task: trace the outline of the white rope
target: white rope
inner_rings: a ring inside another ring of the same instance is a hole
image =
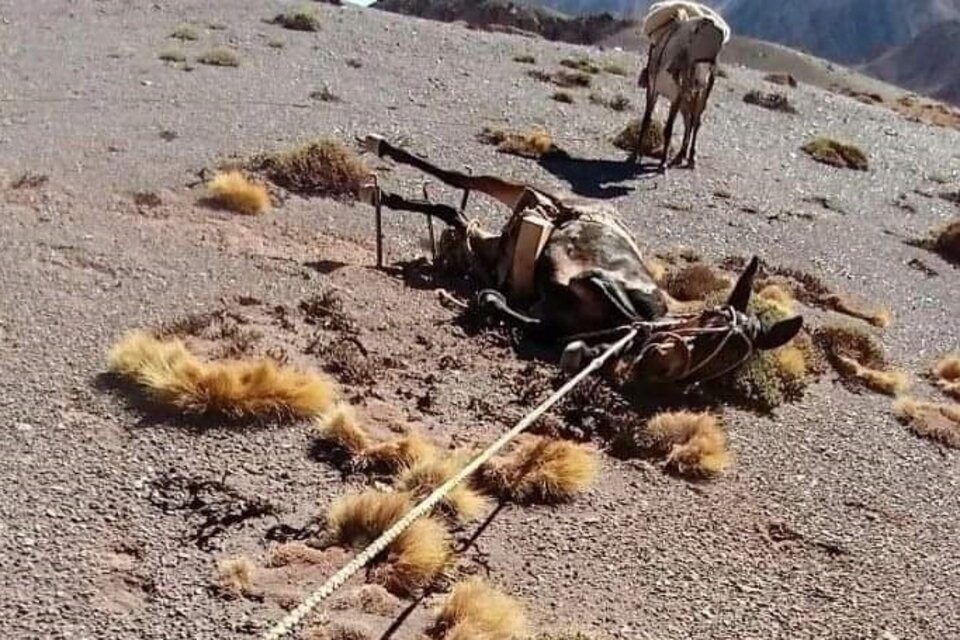
[[[526,429],[553,405],[571,391],[575,386],[628,344],[638,333],[637,329],[633,329],[582,370],[487,448],[456,474],[436,489],[361,552],[350,562],[337,572],[263,636],[263,640],[277,640],[292,632],[317,605],[337,590],[355,573],[371,561],[416,520],[430,512],[448,493],[490,459],[509,442]]]

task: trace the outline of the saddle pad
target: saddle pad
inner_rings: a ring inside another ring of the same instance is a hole
[[[723,33],[723,45],[729,41],[731,34],[730,27],[718,13],[705,5],[687,0],[665,0],[651,5],[643,20],[642,31],[645,36],[653,42],[657,40],[662,29],[668,25],[679,16],[684,20],[699,17],[706,18],[715,24]]]
[[[533,294],[534,288],[534,275],[536,262],[540,256],[554,228],[553,224],[543,216],[534,214],[529,214],[522,217],[518,232],[511,265],[510,282],[512,296],[523,299]]]

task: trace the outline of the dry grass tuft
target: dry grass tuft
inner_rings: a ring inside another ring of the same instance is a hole
[[[219,173],[206,185],[213,200],[222,206],[235,212],[247,215],[257,215],[268,211],[271,205],[270,196],[265,186],[251,181],[240,171],[234,170],[229,172]]]
[[[551,79],[554,84],[563,88],[587,88],[591,86],[592,82],[591,74],[583,71],[577,71],[562,69],[554,74]]]
[[[946,225],[941,229],[937,231],[934,243],[934,248],[942,255],[950,261],[960,263],[960,220],[954,220]]]
[[[621,112],[625,111],[630,108],[631,103],[629,99],[621,93],[617,93],[616,95],[609,99],[599,93],[590,93],[589,101],[594,104],[604,106],[614,111]]]
[[[889,311],[883,308],[877,309],[866,308],[862,303],[845,294],[829,294],[820,298],[820,302],[824,307],[865,321],[878,328],[887,328],[892,322],[892,317]]]
[[[874,337],[862,328],[848,323],[831,322],[817,329],[814,335],[817,344],[824,353],[827,359],[846,382],[856,383],[873,391],[889,395],[900,395],[912,384],[906,374],[889,368],[881,345]]]
[[[343,497],[337,500],[330,508],[327,515],[327,527],[329,535],[336,544],[357,547],[365,545],[375,539],[402,517],[412,506],[411,495],[406,492],[389,493],[373,490],[367,490],[362,493]]]
[[[705,264],[693,264],[674,272],[668,273],[662,284],[663,288],[673,297],[682,302],[686,302],[703,300],[712,294],[730,289],[731,283],[725,278],[719,275],[715,271]]]
[[[797,87],[798,83],[794,77],[788,73],[782,72],[780,73],[771,73],[765,76],[764,80],[778,85],[789,86],[793,88]]]
[[[387,549],[386,566],[375,571],[375,579],[391,592],[403,596],[409,595],[432,585],[445,571],[453,558],[451,536],[443,522],[433,516],[417,519]],[[413,505],[410,492],[387,493],[368,490],[363,493],[342,498],[333,504],[328,513],[327,522],[328,532],[335,543],[357,547],[363,546],[375,539],[406,514]]]
[[[767,109],[796,115],[797,111],[789,101],[786,95],[779,93],[766,93],[755,90],[751,90],[744,95],[743,100],[745,103],[762,107]]]
[[[901,398],[894,403],[893,410],[898,419],[905,423],[918,435],[941,443],[952,448],[960,449],[960,405],[926,402],[911,398]]]
[[[516,640],[526,636],[526,617],[522,604],[516,599],[497,590],[479,578],[474,577],[466,581],[458,583],[437,614],[436,620],[427,634],[436,640]]]
[[[851,357],[838,356],[837,361],[840,372],[861,382],[865,387],[876,392],[892,396],[897,396],[909,389],[911,383],[907,375],[902,372],[894,370],[877,370],[862,365]]]
[[[253,591],[253,579],[256,568],[252,561],[243,556],[237,556],[219,561],[217,572],[217,579],[218,585],[223,592],[237,597],[249,594]]]
[[[445,572],[453,560],[452,538],[444,523],[435,517],[429,516],[417,520],[407,529],[388,547],[387,566],[377,573],[376,579],[389,591],[400,596],[409,596],[432,586]]]
[[[188,414],[211,414],[240,419],[310,417],[319,415],[329,409],[337,394],[336,384],[330,379],[312,371],[303,371],[279,365],[271,360],[225,360],[206,362],[200,360],[177,338],[159,339],[143,331],[132,331],[111,348],[108,357],[110,369],[144,388],[150,399]]]
[[[482,143],[496,146],[499,152],[535,159],[557,153],[561,150],[554,143],[551,134],[543,129],[535,129],[525,133],[518,133],[485,127],[476,137]]]
[[[630,121],[624,129],[614,138],[613,143],[617,148],[633,153],[637,153],[648,156],[658,154],[662,151],[664,143],[664,134],[662,126],[657,120],[652,120],[650,127],[644,140],[640,140],[641,119],[635,119]]]
[[[371,172],[356,154],[340,141],[325,138],[284,152],[263,155],[253,159],[249,165],[252,170],[264,173],[269,180],[282,187],[303,196],[343,197],[356,195],[362,182]]]
[[[815,337],[818,344],[830,358],[844,357],[854,360],[868,368],[882,370],[886,368],[887,364],[883,348],[876,338],[863,328],[851,323],[834,321],[825,324],[816,330]]]
[[[238,67],[240,63],[239,57],[235,51],[226,47],[220,47],[209,50],[197,57],[197,62],[210,66],[231,67]]]
[[[453,456],[442,459],[438,458],[430,458],[420,461],[403,471],[396,484],[399,490],[410,493],[419,498],[424,497],[455,475],[464,465],[466,461],[459,456]],[[468,483],[469,478],[449,492],[443,502],[446,509],[463,524],[477,519],[490,510],[489,500],[475,491]]]
[[[865,153],[859,148],[851,144],[825,137],[818,137],[802,146],[802,150],[819,162],[837,167],[864,171],[868,170],[868,159]]]
[[[603,71],[612,75],[625,76],[629,75],[629,69],[624,65],[618,62],[611,62],[605,62],[602,67]]]
[[[600,69],[597,65],[587,58],[574,59],[566,58],[561,60],[559,64],[564,67],[577,71],[590,74],[595,74],[599,73]]]
[[[541,502],[549,503],[569,500],[588,489],[594,481],[599,471],[599,463],[593,450],[576,443],[530,435],[524,435],[516,439],[514,447],[509,454],[495,458],[483,468],[481,475],[485,487],[502,498],[519,503]]]
[[[187,57],[181,50],[174,48],[170,48],[162,51],[158,56],[159,59],[166,62],[180,63],[186,61]]]
[[[373,441],[360,425],[354,408],[346,402],[340,402],[330,411],[317,421],[316,431],[323,439],[331,441],[344,449],[353,456],[361,456],[373,445]]]
[[[960,354],[950,354],[937,362],[933,368],[933,374],[936,376],[938,385],[944,393],[956,399],[960,400]]]
[[[195,29],[192,26],[184,24],[179,26],[171,33],[169,37],[185,41],[195,41],[199,39],[199,35]]]
[[[683,475],[700,476],[713,476],[719,474],[728,467],[730,460],[727,444],[727,437],[717,418],[713,414],[680,411],[661,413],[653,417],[648,423],[646,429],[648,436],[653,440],[655,448],[667,454],[667,464]]]
[[[787,289],[777,284],[768,284],[761,289],[757,294],[759,298],[772,305],[776,305],[785,316],[791,315],[795,308],[795,301],[791,292]]]
[[[436,449],[434,445],[418,433],[412,432],[392,440],[374,444],[366,449],[358,461],[361,467],[386,469],[392,471],[413,466],[436,456]]]
[[[287,29],[299,31],[314,32],[319,30],[320,26],[320,19],[316,12],[310,6],[306,6],[293,10],[279,14],[273,19],[273,23],[281,26]]]

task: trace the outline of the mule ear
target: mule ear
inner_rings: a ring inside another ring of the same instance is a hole
[[[790,342],[799,332],[803,325],[803,320],[802,316],[797,316],[775,323],[772,326],[761,331],[754,341],[754,346],[760,350],[770,350],[778,348]]]
[[[753,282],[759,268],[759,258],[754,256],[749,263],[744,271],[739,278],[735,286],[728,299],[728,305],[741,312],[746,312],[747,307],[752,291]]]

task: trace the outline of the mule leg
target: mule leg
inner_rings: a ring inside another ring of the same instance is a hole
[[[695,121],[688,165],[693,169],[695,166],[696,144],[698,135],[702,121],[702,117],[708,103],[709,97],[714,86],[715,78],[715,74],[712,70],[706,87],[697,105],[695,113]]]
[[[393,193],[381,191],[380,198],[381,204],[390,209],[401,211],[407,211],[420,213],[437,218],[446,224],[455,228],[466,229],[467,221],[458,210],[451,206],[438,203],[434,203],[424,200],[410,200]]]
[[[681,164],[687,154],[691,138],[692,117],[685,105],[681,110],[681,114],[684,127],[684,134],[680,150],[674,157],[670,164],[671,167],[677,166]]]
[[[673,128],[680,106],[680,99],[678,99],[671,104],[670,111],[665,125],[664,132],[663,150],[661,156],[661,160],[658,171],[663,172],[666,166],[672,134]]]
[[[380,136],[372,134],[361,140],[364,147],[379,157],[387,157],[399,163],[414,167],[457,189],[476,191],[484,193],[506,205],[512,210],[529,185],[506,180],[490,175],[482,175],[476,176],[456,171],[441,168],[419,157],[393,145]]]
[[[481,309],[487,310],[491,309],[514,321],[520,326],[527,329],[541,327],[543,324],[542,320],[525,315],[517,311],[511,307],[502,293],[494,289],[484,289],[478,293],[477,301]]]
[[[648,133],[650,127],[655,106],[657,101],[658,95],[653,89],[653,79],[647,81],[646,100],[644,115],[641,124],[638,142],[637,149],[633,151],[627,160],[630,162],[642,161],[643,155],[643,143]]]

